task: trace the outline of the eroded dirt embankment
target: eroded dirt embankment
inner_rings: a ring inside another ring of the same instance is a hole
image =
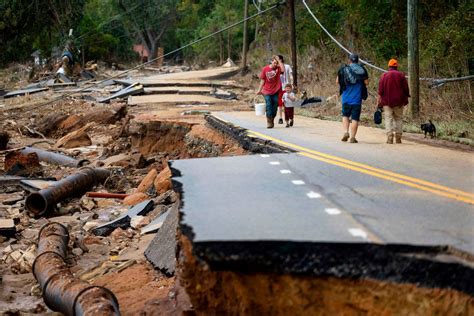
[[[366,315],[472,315],[474,311],[474,297],[455,290],[419,287],[409,284],[402,284],[366,279],[353,280],[349,279],[330,277],[295,276],[287,274],[265,273],[243,273],[228,271],[212,271],[208,266],[193,255],[191,242],[183,235],[180,240],[180,254],[179,277],[189,296],[197,315]]]

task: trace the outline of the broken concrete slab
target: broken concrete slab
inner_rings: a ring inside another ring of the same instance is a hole
[[[57,88],[62,88],[67,87],[76,86],[76,83],[74,82],[59,82],[59,83],[52,80],[47,82],[47,87],[56,89]]]
[[[0,235],[8,237],[12,237],[15,235],[16,231],[16,228],[13,219],[6,219],[0,218]]]
[[[179,220],[179,213],[178,206],[174,205],[170,210],[161,227],[156,234],[154,239],[150,243],[144,254],[148,261],[150,261],[154,267],[158,269],[167,275],[174,275],[176,268],[177,235]]]
[[[230,101],[209,96],[201,95],[192,95],[170,94],[160,94],[158,95],[153,95],[133,96],[129,97],[128,102],[129,105],[138,105],[152,103],[158,103],[189,104],[205,104],[226,103]]]
[[[21,186],[22,187],[27,191],[31,193],[36,192],[40,190],[45,189],[55,184],[58,181],[48,180],[32,180],[24,179],[19,182]]]
[[[186,86],[164,86],[160,87],[150,87],[144,88],[144,95],[163,94],[199,94],[208,95],[215,89],[209,86],[190,86],[192,87]]]
[[[107,103],[114,99],[119,98],[124,98],[129,96],[134,95],[140,94],[144,92],[143,86],[137,83],[135,83],[131,85],[108,97],[96,100],[98,101],[96,102],[103,103]]]
[[[211,95],[217,98],[227,100],[235,100],[237,99],[237,95],[233,92],[225,90],[219,89],[215,89],[209,93]]]
[[[242,86],[238,85],[235,81],[230,80],[226,81],[216,81],[197,79],[152,79],[148,77],[146,78],[142,78],[139,80],[141,85],[145,87],[167,87],[171,86],[186,87],[214,87],[231,88],[246,89],[247,87]],[[115,82],[122,85],[126,86],[131,85],[137,82],[137,79],[129,80],[117,80],[116,78]]]
[[[27,95],[36,93],[48,90],[48,88],[30,88],[32,89],[27,89],[11,91],[7,93],[2,97],[6,98],[9,98],[19,96]]]
[[[15,193],[11,194],[0,194],[0,203],[1,203],[5,205],[13,205],[20,201],[24,199],[24,197],[22,193]]]
[[[143,227],[140,231],[141,236],[142,235],[150,233],[153,233],[159,230],[163,225],[163,224],[167,217],[170,212],[169,210],[167,211],[156,218],[150,222],[147,226]]]
[[[58,80],[62,83],[71,83],[73,82],[69,77],[64,74],[60,73],[57,73],[56,76]]]
[[[129,227],[132,218],[138,215],[145,215],[153,209],[154,203],[152,200],[147,200],[140,203],[130,208],[127,212],[116,219],[112,221],[97,227],[92,230],[92,233],[98,236],[104,236],[108,235],[117,228],[124,228]]]

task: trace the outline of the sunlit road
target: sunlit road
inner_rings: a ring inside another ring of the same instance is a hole
[[[284,239],[297,240],[338,241],[345,242],[355,240],[379,243],[421,245],[449,245],[474,254],[474,163],[471,153],[423,145],[406,141],[402,144],[385,144],[384,130],[361,127],[358,136],[359,144],[344,143],[339,140],[342,135],[340,123],[297,117],[293,128],[278,125],[273,129],[265,129],[265,118],[255,116],[253,112],[220,112],[213,114],[219,118],[249,130],[250,135],[271,140],[295,150],[295,154],[257,155],[251,157],[219,158],[193,162],[193,167],[184,162],[175,162],[191,176],[188,188],[197,184],[192,180],[204,175],[207,182],[214,177],[220,179],[208,189],[209,196],[220,196],[220,205],[228,205],[233,211],[246,209],[244,216],[249,216],[250,227],[243,228],[249,239],[273,239],[279,234]],[[225,225],[227,215],[223,214],[222,222],[212,227],[223,227],[221,234],[217,233],[213,236],[197,235],[198,240],[234,238],[232,228]],[[263,229],[268,218],[275,216],[279,222],[277,231]],[[272,213],[252,218],[262,208],[273,209]],[[260,195],[263,204],[255,202]]]

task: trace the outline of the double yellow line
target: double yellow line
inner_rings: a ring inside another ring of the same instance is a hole
[[[272,141],[276,143],[298,151],[300,155],[355,171],[359,172],[390,181],[429,192],[434,194],[470,204],[474,204],[474,194],[451,188],[424,180],[408,176],[385,170],[377,168],[364,164],[355,162],[342,158],[323,153],[277,139],[264,134],[249,130],[248,136],[255,136]]]

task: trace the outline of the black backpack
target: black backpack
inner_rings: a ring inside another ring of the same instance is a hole
[[[382,112],[380,108],[376,108],[378,109],[374,112],[374,123],[378,125],[382,123]]]

